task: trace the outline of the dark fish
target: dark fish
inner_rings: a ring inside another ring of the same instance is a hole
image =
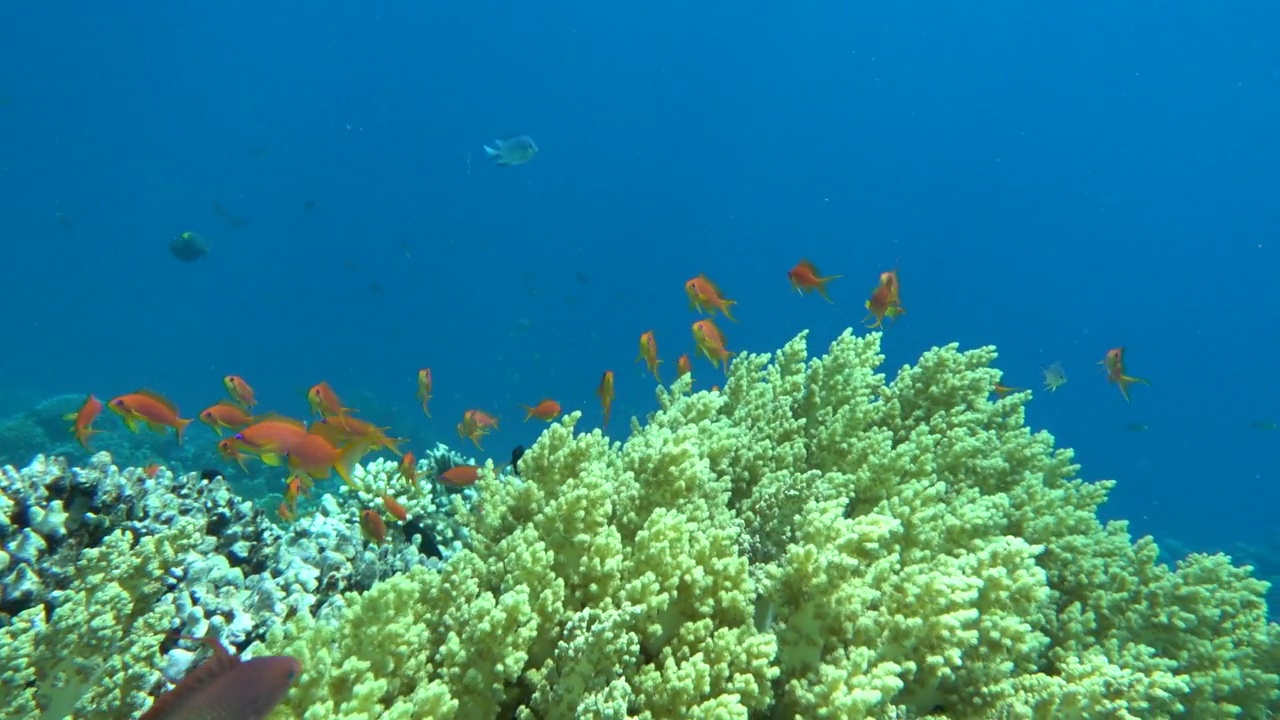
[[[1148,431],[1149,427],[1146,423],[1134,422],[1126,426],[1126,429],[1131,432],[1143,432]]]
[[[377,296],[381,296],[385,294],[384,288],[376,280],[372,280],[368,286],[368,290],[373,294]]]
[[[223,475],[220,470],[212,469],[203,469],[199,471],[199,476],[202,481],[211,481],[214,479]]]
[[[203,237],[196,233],[188,231],[180,234],[169,243],[169,250],[174,257],[183,262],[194,262],[206,255],[209,251],[209,244]]]
[[[519,471],[518,464],[525,452],[525,449],[523,445],[517,445],[512,451],[510,465],[514,474],[519,476]]]
[[[318,204],[316,200],[311,199],[304,201],[303,206],[304,210],[312,210],[316,208]]]
[[[1261,430],[1275,430],[1278,426],[1276,422],[1268,420],[1256,420],[1251,425],[1254,429]]]
[[[213,650],[213,655],[189,673],[171,690],[158,698],[137,720],[201,720],[207,718],[265,718],[279,703],[301,671],[301,666],[297,659],[287,656],[258,657],[245,661],[229,653],[216,638],[210,637],[204,640]]]

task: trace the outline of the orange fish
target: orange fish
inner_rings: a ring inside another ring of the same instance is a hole
[[[997,397],[1001,399],[1012,393],[1022,391],[1022,388],[1008,387],[997,382],[993,388],[993,391]]]
[[[417,379],[418,385],[418,389],[417,396],[421,403],[424,414],[429,417],[428,403],[432,396],[433,381],[432,376],[432,372],[430,368],[424,368],[419,370]]]
[[[388,513],[403,523],[408,519],[408,514],[405,507],[388,494],[383,494],[382,499]]]
[[[375,510],[369,509],[361,510],[360,517],[360,524],[362,531],[369,540],[377,544],[381,544],[385,541],[387,528],[382,518]]]
[[[114,398],[107,404],[111,410],[119,415],[131,431],[138,432],[144,423],[154,431],[163,433],[166,427],[174,427],[179,445],[181,445],[184,432],[193,420],[181,418],[175,405],[166,398],[154,392],[146,390],[140,390]]]
[[[255,394],[253,390],[242,377],[234,375],[224,376],[223,383],[231,399],[245,409],[251,411],[256,404]]]
[[[713,315],[717,309],[729,319],[736,322],[730,311],[730,307],[736,304],[736,301],[725,299],[716,285],[703,273],[685,283],[685,290],[690,302],[690,306],[701,312]]]
[[[691,362],[687,353],[680,355],[677,361],[677,371],[678,377],[681,377],[692,372]]]
[[[313,487],[313,483],[311,478],[304,474],[296,474],[290,476],[286,483],[285,499],[291,507],[295,506],[299,496],[310,496],[310,492]]]
[[[467,487],[473,485],[478,479],[481,467],[473,465],[460,465],[450,468],[438,476],[440,483],[447,486],[458,488]]]
[[[224,429],[239,430],[253,423],[254,419],[239,405],[223,400],[199,413],[199,419],[216,432],[219,436],[223,435]]]
[[[694,340],[699,352],[717,365],[723,364],[726,374],[728,370],[729,360],[733,353],[727,350],[724,345],[724,339],[719,329],[711,319],[703,319],[692,324],[692,332]]]
[[[86,450],[93,451],[89,443],[90,438],[101,431],[93,429],[92,425],[100,414],[104,406],[101,400],[90,393],[77,412],[65,415],[63,419],[73,421],[71,431],[78,441]]]
[[[280,519],[285,522],[291,522],[297,519],[296,509],[290,506],[286,501],[282,501],[277,507],[277,514]]]
[[[247,473],[248,469],[246,462],[249,456],[241,451],[245,446],[243,442],[233,437],[229,437],[218,442],[217,447],[219,454],[229,460],[233,460],[239,464]]]
[[[1125,400],[1130,401],[1128,389],[1130,385],[1137,383],[1151,386],[1147,380],[1140,378],[1128,376],[1124,360],[1125,348],[1121,346],[1107,351],[1103,360],[1098,363],[1104,367],[1108,381],[1117,384]]]
[[[158,463],[152,462],[145,466],[142,471],[143,475],[149,479],[154,479],[158,473],[161,467]]]
[[[328,417],[334,415],[343,415],[352,414],[354,410],[344,407],[341,400],[334,390],[325,380],[309,389],[307,395],[309,404],[314,412],[322,417]]]
[[[334,445],[353,443],[363,444],[372,448],[386,448],[398,456],[403,454],[398,447],[406,439],[389,437],[386,432],[389,428],[379,427],[370,422],[344,414],[326,416],[311,426],[311,432],[322,435]]]
[[[253,424],[236,433],[234,440],[239,441],[236,445],[237,449],[255,454],[271,465],[281,465],[279,457],[288,453],[308,433],[307,428],[302,422],[290,418],[272,417]]]
[[[606,370],[602,376],[597,392],[603,407],[603,418],[602,429],[607,427],[611,414],[612,403],[615,397],[614,374],[612,370]]]
[[[793,288],[802,295],[811,291],[816,291],[829,302],[833,302],[827,293],[826,288],[827,283],[843,276],[837,275],[822,277],[814,264],[806,259],[801,259],[787,274]]]
[[[559,403],[551,399],[544,399],[535,406],[521,405],[526,412],[526,422],[532,418],[536,418],[543,421],[548,422],[554,421],[561,413],[561,407]]]
[[[478,449],[482,449],[480,441],[483,437],[498,427],[498,420],[491,415],[481,410],[472,409],[464,412],[464,419],[457,426],[458,436],[471,439]]]
[[[899,284],[896,269],[880,273],[880,283],[873,291],[871,297],[866,301],[865,305],[869,312],[867,320],[874,318],[874,322],[866,326],[873,328],[882,327],[883,319],[888,317],[891,321],[906,313],[899,298]]]
[[[648,369],[659,383],[661,383],[658,371],[658,367],[661,361],[658,357],[658,350],[653,330],[649,330],[641,335],[639,341],[640,351],[636,361],[644,361]]]
[[[337,448],[321,435],[313,433],[307,433],[290,447],[287,452],[288,466],[292,472],[304,473],[316,479],[327,479],[332,469],[351,487],[356,487],[351,477],[356,463],[368,452],[368,446],[363,444],[354,444]]]
[[[418,479],[417,460],[412,450],[404,453],[399,466],[399,472],[402,478],[415,487]]]

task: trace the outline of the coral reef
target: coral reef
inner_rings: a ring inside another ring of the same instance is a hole
[[[133,716],[150,704],[152,695],[183,676],[195,658],[192,652],[163,643],[173,630],[196,638],[212,633],[241,649],[293,614],[338,617],[343,611],[343,592],[365,590],[391,574],[439,562],[421,553],[415,538],[378,547],[368,544],[359,534],[354,504],[327,493],[295,524],[280,528],[251,502],[235,496],[220,476],[210,479],[195,473],[179,476],[160,468],[152,478],[139,469],[119,470],[108,453],[97,453],[83,469],[69,468],[64,460],[41,457],[20,472],[9,466],[0,470],[0,646],[7,648],[0,666],[0,717],[29,718],[115,718]],[[433,531],[452,538],[446,528]]]
[[[342,616],[299,613],[268,630],[265,648],[301,659],[304,673],[276,716],[310,719],[614,717],[1261,718],[1276,710],[1280,636],[1266,620],[1265,585],[1221,556],[1191,555],[1174,569],[1158,563],[1152,539],[1130,540],[1125,523],[1100,524],[1096,512],[1112,484],[1081,481],[1069,451],[1054,450],[1052,436],[1024,428],[1025,391],[993,402],[995,349],[935,348],[886,385],[877,335],[844,334],[821,358],[808,359],[803,334],[774,356],[739,357],[723,392],[688,393],[687,379],[659,394],[662,408],[620,445],[596,432],[575,435],[576,414],[551,427],[523,457],[520,478],[487,476],[478,483],[480,503],[459,509],[470,543],[437,570],[416,568],[346,597]]]

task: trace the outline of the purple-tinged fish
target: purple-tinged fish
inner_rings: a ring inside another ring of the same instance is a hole
[[[138,720],[263,720],[284,697],[301,670],[299,660],[289,656],[258,657],[245,661],[229,653],[215,636],[204,639],[213,650],[213,655],[189,673],[171,690],[160,697]]]

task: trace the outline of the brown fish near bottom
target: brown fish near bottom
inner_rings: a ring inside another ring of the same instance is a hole
[[[259,657],[244,661],[228,652],[215,637],[203,639],[213,650],[213,655],[189,673],[171,690],[160,697],[138,720],[204,720],[208,718],[244,720],[262,720],[277,706],[301,671],[299,660],[289,656],[275,656]]]

